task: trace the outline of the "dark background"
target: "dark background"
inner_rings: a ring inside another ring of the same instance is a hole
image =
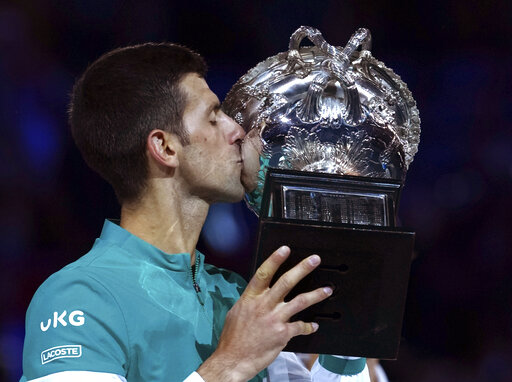
[[[390,378],[395,381],[512,381],[512,226],[509,219],[512,213],[512,78],[512,1],[262,1],[180,1],[165,0],[132,1],[88,0],[22,1],[0,2],[0,225],[0,291],[0,359],[3,381],[16,381],[20,376],[25,311],[36,288],[52,273],[85,253],[99,234],[104,217],[118,217],[119,208],[110,187],[85,166],[72,142],[66,122],[66,105],[73,82],[93,59],[112,48],[147,41],[174,41],[202,52],[210,66],[208,84],[222,99],[233,83],[256,63],[287,48],[289,36],[300,24],[318,27],[329,43],[343,46],[358,27],[369,27],[373,36],[373,55],[403,77],[417,101],[423,127],[419,151],[410,169],[401,202],[400,217],[403,225],[417,231],[416,256],[412,271],[399,360],[383,362]],[[212,207],[200,244],[210,262],[247,274],[257,221],[242,203]]]

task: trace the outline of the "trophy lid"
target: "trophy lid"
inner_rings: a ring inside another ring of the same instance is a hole
[[[333,46],[327,43],[316,28],[302,26],[291,35],[289,51],[280,53],[265,60],[249,71],[232,87],[223,104],[224,111],[238,122],[247,133],[246,141],[252,140],[259,153],[260,166],[255,177],[254,185],[248,190],[247,199],[249,205],[257,214],[267,167],[296,170],[403,180],[418,148],[420,131],[419,113],[411,93],[400,77],[371,55],[370,51],[371,39],[370,32],[363,28],[356,31],[344,48]],[[314,46],[300,46],[302,41],[306,36]]]

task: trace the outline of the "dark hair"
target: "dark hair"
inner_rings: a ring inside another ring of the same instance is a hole
[[[206,64],[200,55],[183,46],[167,43],[148,43],[117,49],[105,54],[89,66],[73,88],[69,108],[69,120],[73,137],[87,164],[112,185],[120,203],[137,200],[146,186],[148,171],[146,153],[146,142],[149,132],[154,129],[161,129],[176,134],[184,145],[188,143],[188,136],[182,125],[182,119],[186,103],[186,96],[179,87],[181,79],[188,73],[196,73],[204,77],[206,70]]]

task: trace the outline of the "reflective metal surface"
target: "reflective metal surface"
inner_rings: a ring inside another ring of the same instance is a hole
[[[398,179],[403,181],[408,167],[417,151],[420,132],[420,120],[416,104],[405,83],[392,71],[370,54],[370,31],[362,28],[356,31],[344,48],[327,44],[319,31],[310,27],[301,27],[291,36],[289,51],[280,53],[260,63],[241,78],[229,92],[223,104],[224,111],[242,125],[247,134],[242,150],[246,167],[244,183],[248,192],[247,203],[258,215],[265,174],[267,167],[317,172]],[[314,46],[300,46],[302,41],[306,36]],[[252,163],[252,158],[257,158],[256,164]]]

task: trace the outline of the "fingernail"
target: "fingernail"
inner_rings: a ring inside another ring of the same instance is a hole
[[[309,263],[314,266],[318,265],[320,262],[320,257],[317,255],[311,255],[309,259]]]
[[[319,324],[315,322],[313,322],[311,323],[313,330],[313,332],[316,332],[318,330],[319,326]]]
[[[333,289],[329,287],[324,287],[323,290],[325,294],[329,296],[333,293]]]
[[[287,255],[289,252],[289,248],[287,246],[283,246],[279,248],[278,251],[279,254],[285,256],[283,255]]]

